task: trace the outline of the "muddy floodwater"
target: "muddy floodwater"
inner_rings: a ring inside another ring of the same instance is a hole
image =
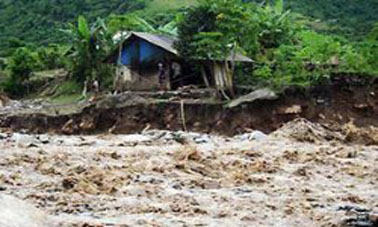
[[[302,140],[281,129],[267,136],[257,131],[234,137],[227,137],[204,134],[150,130],[140,134],[126,135],[101,134],[88,136],[34,135],[15,133],[0,133],[0,195],[8,195],[28,204],[22,208],[26,213],[29,205],[35,207],[40,222],[42,212],[44,226],[363,226],[376,226],[378,206],[378,146],[358,143],[347,143],[337,136],[322,138],[323,133],[308,135]],[[5,208],[0,208],[0,216]]]

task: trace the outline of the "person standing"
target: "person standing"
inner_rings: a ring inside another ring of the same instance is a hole
[[[97,79],[97,77],[93,82],[93,87],[95,94],[98,94],[100,91],[99,87],[99,83]]]
[[[171,66],[172,72],[173,72],[172,74],[172,78],[175,79],[181,75],[181,65],[179,63],[175,62],[173,62]]]
[[[87,78],[84,82],[84,85],[82,93],[82,96],[85,100],[87,98],[88,84],[88,80]]]
[[[163,62],[159,62],[158,64],[159,78],[159,84],[162,85],[163,85],[163,84],[165,81],[166,72],[165,71],[165,66]]]

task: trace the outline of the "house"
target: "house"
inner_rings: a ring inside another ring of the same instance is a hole
[[[131,32],[119,45],[107,61],[116,65],[116,77],[115,82],[116,90],[168,90],[175,89],[184,85],[193,85],[214,86],[218,88],[227,86],[230,83],[225,77],[223,82],[216,75],[226,73],[227,63],[232,61],[252,63],[252,60],[239,54],[234,54],[234,56],[222,61],[216,60],[203,60],[185,59],[180,56],[174,45],[176,39],[172,37],[164,35],[158,35],[140,32]]]

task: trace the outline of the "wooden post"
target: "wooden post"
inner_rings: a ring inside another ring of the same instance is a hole
[[[205,84],[207,88],[210,88],[210,86],[206,73],[205,67],[203,64],[201,67],[201,73]]]
[[[228,85],[226,75],[225,69],[224,65],[215,61],[212,62],[213,74],[217,90],[228,100],[230,100],[230,99],[227,94],[226,95],[225,89],[228,89]]]
[[[167,59],[167,70],[165,71],[166,75],[166,88],[169,92],[170,91],[172,86],[171,85],[171,63],[170,59]]]
[[[180,104],[181,109],[180,107],[181,111],[181,117],[184,131],[187,131],[186,123],[185,114],[184,104],[184,100],[181,100],[181,106]]]
[[[228,62],[226,61],[225,60],[224,69],[225,74],[224,72],[225,79],[227,82],[227,89],[228,89],[231,96],[234,97],[235,95],[233,84],[233,67],[230,67]]]

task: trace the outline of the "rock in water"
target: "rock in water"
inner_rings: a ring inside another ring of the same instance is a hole
[[[31,205],[25,202],[14,197],[8,195],[0,194],[0,226],[3,227],[47,227],[47,215],[37,209]]]
[[[238,140],[244,141],[248,140],[252,141],[255,140],[259,141],[263,140],[267,138],[267,135],[264,133],[260,131],[257,130],[250,133],[247,133],[240,135],[235,136],[234,138]]]
[[[16,144],[19,147],[23,147],[25,148],[31,146],[33,144],[38,142],[35,137],[34,137],[30,135],[18,133],[14,133],[11,138]]]

